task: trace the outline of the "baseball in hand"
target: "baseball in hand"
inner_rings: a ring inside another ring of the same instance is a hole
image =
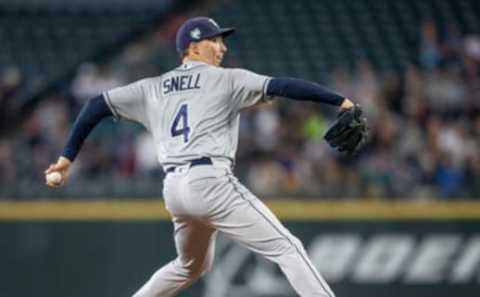
[[[47,173],[46,179],[48,183],[57,184],[61,182],[62,180],[62,175],[58,172],[53,172],[48,174]]]

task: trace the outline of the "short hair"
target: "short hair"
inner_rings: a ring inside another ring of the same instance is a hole
[[[180,55],[182,59],[186,57],[190,52],[189,49],[189,47],[187,48],[182,52],[181,53]]]

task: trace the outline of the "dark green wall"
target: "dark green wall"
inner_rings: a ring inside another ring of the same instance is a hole
[[[75,222],[0,222],[0,297],[110,297],[131,296],[147,279],[156,269],[175,257],[172,235],[172,224],[166,221],[123,221]],[[466,239],[479,233],[478,222],[430,222],[426,221],[404,222],[354,222],[290,222],[285,224],[293,233],[300,237],[308,248],[314,237],[328,232],[358,234],[364,239],[377,234],[412,234],[416,239],[431,234],[459,234]],[[425,296],[448,297],[452,296],[467,297],[478,296],[480,286],[477,279],[462,285],[454,285],[447,283],[440,283],[429,285],[406,285],[399,282],[377,285],[373,284],[359,285],[347,279],[331,284],[338,296],[415,297]],[[180,296],[202,297],[203,282],[198,282],[195,286],[188,290]],[[247,268],[241,268],[245,276]]]
[[[119,222],[79,223],[70,222],[66,223],[39,222],[34,223],[0,223],[1,240],[0,249],[1,253],[0,264],[1,270],[0,297],[25,297],[29,296],[70,297],[101,296],[105,297],[130,296],[149,276],[157,268],[174,257],[175,253],[171,237],[172,229],[170,222],[159,222],[151,223],[135,222],[123,223]]]

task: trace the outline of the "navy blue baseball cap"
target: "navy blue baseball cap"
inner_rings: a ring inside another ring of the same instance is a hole
[[[219,36],[225,37],[232,34],[236,29],[232,27],[228,28],[221,28],[213,19],[206,17],[195,17],[187,20],[178,30],[176,36],[176,48],[178,53],[181,54],[188,48],[191,42],[198,42],[207,39]]]

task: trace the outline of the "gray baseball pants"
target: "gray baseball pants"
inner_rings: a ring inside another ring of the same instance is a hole
[[[134,297],[168,297],[178,295],[181,290],[187,287],[213,266],[215,238],[218,230],[252,251],[278,264],[296,292],[303,297],[334,297],[333,293],[326,282],[312,264],[301,242],[287,230],[269,208],[239,182],[227,167],[212,165],[203,165],[192,167],[185,165],[177,168],[166,176],[164,183],[164,193],[165,204],[173,219],[174,227],[174,238],[178,257],[159,269],[152,276],[134,295]]]

